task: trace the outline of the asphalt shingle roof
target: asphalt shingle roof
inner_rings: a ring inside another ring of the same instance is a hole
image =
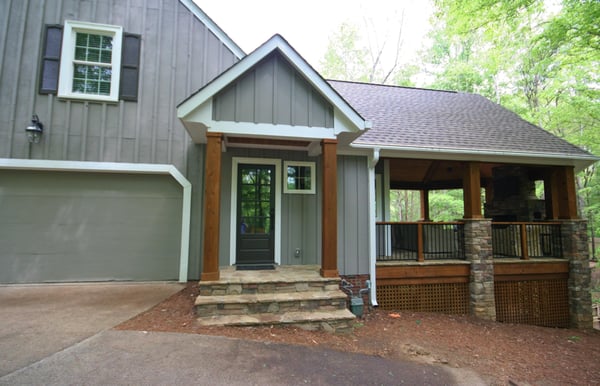
[[[363,118],[372,122],[372,128],[355,140],[354,144],[372,146],[431,149],[463,150],[467,152],[503,152],[551,155],[561,157],[594,158],[591,154],[522,119],[515,113],[479,95],[474,94],[340,81],[328,81],[331,85]]]

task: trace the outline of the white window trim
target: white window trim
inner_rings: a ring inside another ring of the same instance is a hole
[[[90,100],[95,101],[102,101],[117,102],[119,95],[121,61],[122,39],[123,31],[121,26],[109,25],[75,21],[65,20],[62,45],[59,78],[58,97],[64,98]],[[73,67],[76,32],[80,32],[105,35],[109,35],[113,37],[112,61],[111,91],[109,96],[78,93],[72,91],[73,79]]]
[[[275,213],[274,256],[275,264],[281,265],[281,163],[279,159],[257,158],[253,158],[233,157],[232,162],[231,195],[230,218],[230,265],[236,265],[237,221],[237,198],[238,164],[250,164],[271,165],[275,165]]]
[[[283,174],[284,172],[284,183],[283,181],[284,189],[284,193],[289,194],[315,194],[316,190],[316,169],[315,162],[295,161],[284,161]],[[287,181],[288,177],[287,172],[288,166],[301,166],[310,167],[311,171],[311,179],[310,181],[311,185],[311,189],[289,189]]]

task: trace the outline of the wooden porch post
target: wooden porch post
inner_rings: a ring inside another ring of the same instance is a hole
[[[420,191],[421,211],[421,220],[424,221],[430,221],[429,193],[429,189],[424,189]]]
[[[566,166],[557,168],[556,174],[558,199],[558,219],[578,219],[577,208],[577,201],[574,168]]]
[[[482,218],[481,207],[481,193],[480,170],[479,162],[468,162],[466,165],[463,177],[464,215],[464,218],[469,219],[477,219]]]
[[[551,168],[546,174],[544,178],[544,191],[546,214],[546,219],[558,219],[558,215],[559,211],[558,204],[559,193],[558,192],[557,173],[556,168]]]
[[[320,272],[322,277],[338,277],[339,273],[337,267],[337,150],[337,140],[324,139],[322,142],[322,160],[323,164],[322,169],[323,173],[322,194],[322,265]]]
[[[220,201],[221,169],[222,134],[218,133],[208,132],[207,137],[205,169],[205,186],[204,209],[204,226],[203,267],[201,276],[201,280],[206,281],[210,281],[219,280],[219,243]]]

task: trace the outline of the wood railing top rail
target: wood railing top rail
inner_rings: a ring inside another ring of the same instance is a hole
[[[461,225],[465,223],[460,221],[452,222],[438,222],[426,221],[404,222],[383,222],[379,221],[375,223],[377,224],[375,225],[417,225],[421,224],[428,225]]]
[[[521,222],[517,221],[513,222],[506,222],[502,221],[504,222],[492,222],[492,225],[559,225],[562,223],[559,221],[537,221],[525,222],[521,221]]]

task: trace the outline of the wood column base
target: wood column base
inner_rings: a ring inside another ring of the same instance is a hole
[[[339,273],[337,269],[333,270],[322,269],[321,267],[320,272],[321,277],[328,278],[332,278],[339,277]]]
[[[201,281],[218,281],[220,278],[220,272],[218,271],[216,272],[205,272],[201,273]]]

